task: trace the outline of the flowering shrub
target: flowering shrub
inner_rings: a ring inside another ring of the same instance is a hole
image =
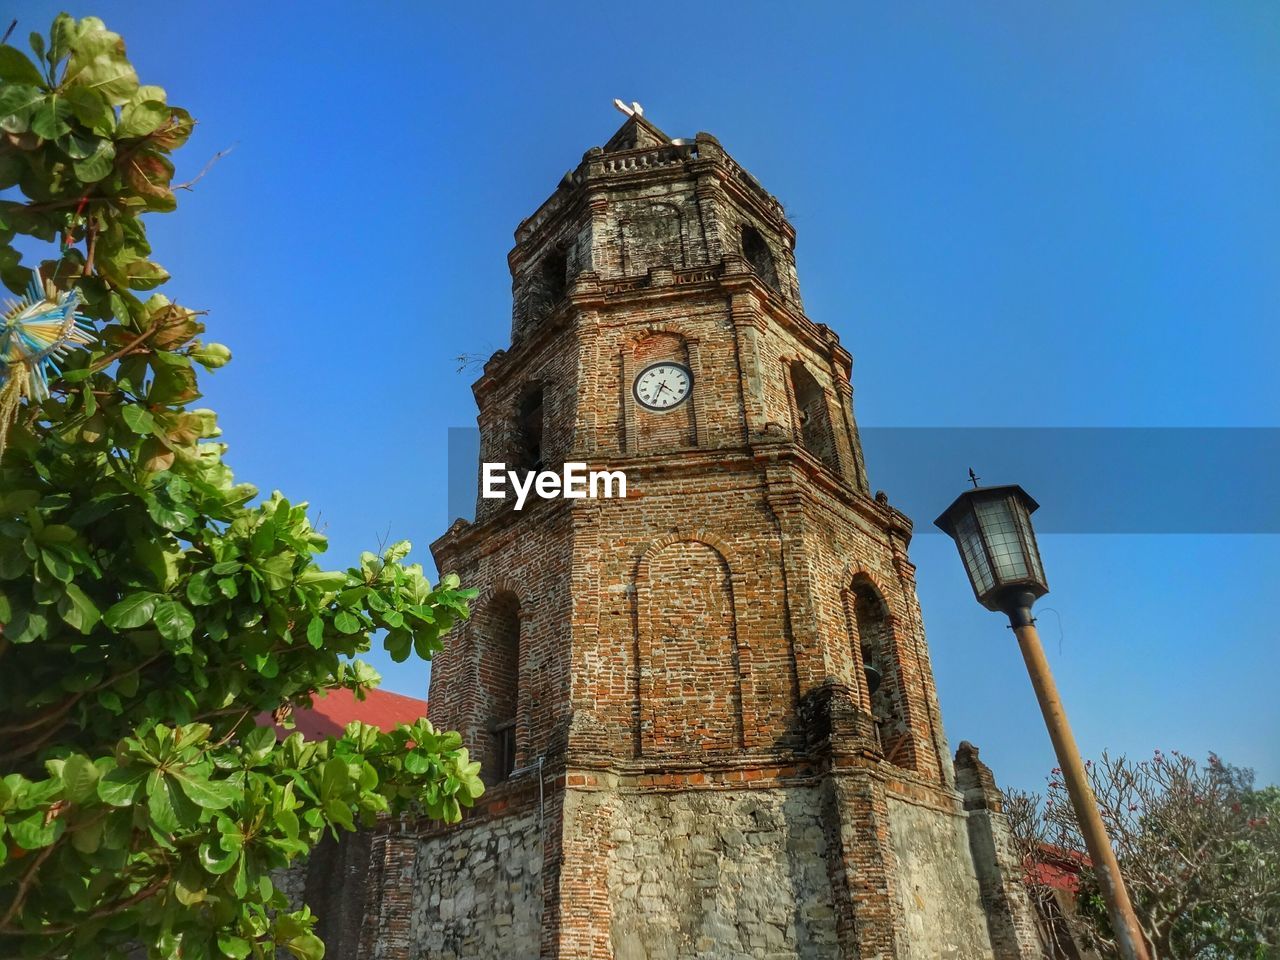
[[[1280,948],[1280,787],[1253,788],[1253,772],[1227,765],[1212,753],[1204,765],[1176,751],[1166,755],[1157,749],[1151,759],[1137,762],[1104,753],[1099,763],[1087,763],[1088,774],[1136,912],[1152,950],[1153,958],[1185,958],[1261,960]],[[1104,905],[1088,859],[1077,852],[1086,849],[1059,769],[1052,771],[1045,797],[1011,790],[1004,805],[1028,870],[1028,886],[1043,918],[1061,915],[1058,929],[1045,925],[1046,937],[1065,934],[1108,957],[1116,955]],[[1054,892],[1066,888],[1074,894],[1074,904],[1063,913]],[[1057,860],[1071,882],[1061,882],[1063,872],[1035,869],[1047,859]]]

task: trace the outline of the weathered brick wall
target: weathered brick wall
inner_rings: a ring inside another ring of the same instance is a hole
[[[578,709],[594,716],[607,733],[608,754],[619,758],[680,748],[693,755],[732,748],[760,749],[797,741],[795,726],[796,689],[794,663],[787,637],[785,597],[779,588],[778,540],[757,475],[749,469],[717,469],[713,460],[690,454],[687,463],[632,472],[631,484],[639,496],[623,501],[597,501],[594,509],[578,511],[573,594],[581,600],[581,617],[575,624],[590,641],[573,645],[572,686]],[[699,496],[686,496],[691,483],[697,483]]]
[[[637,578],[637,593],[644,592],[639,612],[639,692],[641,753],[647,754],[733,750],[742,746],[741,668],[734,601],[727,563],[713,547],[694,541],[681,541],[669,544],[647,558]]]
[[[434,660],[429,697],[433,724],[462,732],[466,746],[491,771],[494,767],[496,741],[489,729],[497,687],[485,686],[485,651],[490,645],[485,633],[496,625],[505,632],[510,626],[490,616],[489,604],[518,604],[519,636],[518,668],[519,682],[516,711],[516,766],[524,765],[562,743],[570,709],[568,693],[570,664],[565,654],[573,603],[565,573],[571,566],[571,518],[564,501],[535,501],[524,509],[534,520],[523,524],[514,520],[510,507],[484,530],[484,537],[435,552],[440,569],[457,571],[465,584],[479,587],[481,594],[473,603],[473,618],[451,633],[444,652]]]
[[[366,886],[366,909],[361,928],[357,956],[362,960],[409,960],[415,950],[412,928],[412,918],[420,891],[414,884],[419,846],[414,825],[405,820],[383,821],[371,838]]]
[[[317,917],[316,933],[326,944],[326,960],[356,960],[366,904],[370,853],[373,835],[368,829],[352,833],[345,833],[336,838],[326,835],[305,860],[298,860],[290,870],[289,890],[291,903],[296,907],[305,902]]]
[[[479,731],[473,741],[483,749],[482,777],[492,783],[507,773],[499,767],[500,753],[497,742],[503,726],[518,718],[520,681],[519,666],[521,646],[528,646],[530,633],[527,615],[522,626],[519,598],[511,590],[498,590],[490,593],[474,614],[470,635],[475,646],[475,681],[471,690],[475,724]]]
[[[663,266],[684,267],[707,262],[705,248],[701,241],[700,217],[692,191],[682,194],[669,192],[664,184],[610,200],[610,225],[615,233],[622,276],[644,276],[650,268]]]
[[[871,590],[885,607],[884,627],[887,641],[880,650],[880,666],[884,675],[884,698],[891,699],[893,719],[882,726],[894,763],[944,783],[949,777],[946,746],[925,645],[913,581],[894,559],[893,530],[902,526],[902,518],[885,505],[863,501],[861,510],[832,510],[829,503],[817,501],[803,511],[804,553],[808,560],[807,576],[821,636],[841,639],[826,648],[833,674],[859,691],[862,708],[871,711],[861,655],[862,639],[858,634],[854,592],[857,587]]]
[[[486,375],[473,388],[480,409],[477,420],[481,441],[480,462],[515,464],[523,444],[518,415],[521,401],[532,388],[541,388],[543,413],[542,458],[547,468],[557,468],[574,445],[573,426],[578,394],[576,357],[551,335],[567,321],[562,311],[547,321],[547,328],[527,344],[528,348],[511,354],[499,353],[486,364]],[[483,486],[481,482],[476,507],[476,522],[482,522],[512,510],[510,501],[483,498]]]
[[[767,302],[754,308],[764,333],[756,338],[757,361],[763,390],[762,424],[774,423],[780,425],[798,442],[803,444],[803,430],[800,407],[792,383],[792,371],[797,365],[814,381],[821,392],[834,450],[833,462],[826,464],[851,484],[858,487],[855,468],[856,427],[842,407],[842,385],[848,382],[849,360],[828,329],[798,323],[782,304]]]
[[[978,749],[968,742],[962,742],[957,750],[955,764],[957,787],[963,794],[968,825],[969,841],[996,960],[1016,960],[1021,957],[1036,955],[1041,941],[1034,910],[1023,882],[1023,865],[1014,845],[1010,828],[1002,807],[1002,798],[990,769],[979,758]]]

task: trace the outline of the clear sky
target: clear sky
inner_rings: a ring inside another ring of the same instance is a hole
[[[232,346],[236,361],[205,382],[241,478],[311,502],[326,526],[335,567],[387,537],[413,539],[419,557],[446,526],[446,428],[474,424],[471,379],[451,358],[507,345],[511,233],[591,146],[603,143],[621,121],[609,102],[635,99],[673,137],[709,130],[784,203],[798,231],[797,261],[808,314],[835,329],[855,357],[856,408],[863,426],[1280,426],[1280,122],[1280,6],[1264,3],[689,4],[168,3],[105,1],[69,12],[99,15],[124,36],[144,82],[162,85],[201,122],[178,171],[193,176],[216,151],[235,145],[170,216],[152,218],[155,255],[175,276],[166,293],[209,314],[210,334]],[[1280,781],[1280,657],[1275,612],[1280,536],[1048,534],[1041,543],[1053,592],[1041,604],[1041,630],[1083,750],[1215,752]],[[950,541],[924,532],[930,511],[912,548],[949,739],[975,741],[1003,784],[1036,788],[1054,762],[1017,650],[1001,618],[975,605]],[[374,658],[391,690],[423,696],[427,670]],[[1168,482],[1193,513],[1218,499],[1212,482],[1183,483],[1174,468]],[[26,0],[16,36],[46,27],[59,5]],[[1062,478],[1090,497],[1089,469],[1062,462]],[[963,462],[941,488],[937,511],[963,486]]]

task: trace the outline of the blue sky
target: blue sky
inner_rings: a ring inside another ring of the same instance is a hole
[[[857,411],[863,426],[1280,426],[1276,365],[1280,332],[1280,7],[1266,3],[882,4],[298,4],[107,2],[69,12],[99,15],[124,36],[144,82],[162,85],[201,122],[178,167],[191,177],[215,151],[235,146],[170,216],[152,220],[155,255],[175,276],[166,293],[209,314],[210,333],[231,346],[237,360],[205,383],[242,478],[311,502],[330,534],[333,566],[388,537],[413,539],[419,556],[446,525],[446,429],[474,424],[470,380],[451,358],[506,346],[510,311],[506,256],[515,229],[591,145],[603,143],[620,122],[611,99],[641,100],[648,116],[674,137],[709,130],[785,204],[798,231],[797,259],[808,314],[834,328],[854,355]],[[1280,655],[1271,582],[1280,571],[1280,536],[1052,534],[1041,539],[1053,592],[1041,603],[1041,630],[1083,750],[1216,752],[1280,781]],[[1035,788],[1055,763],[1016,649],[1000,618],[976,606],[949,540],[920,534],[912,546],[949,739],[975,741],[1003,783]],[[423,695],[427,669],[374,658],[391,690]],[[25,2],[17,36],[46,27],[59,4]],[[1213,483],[1183,484],[1188,512],[1215,500]],[[963,464],[938,509],[963,487]]]

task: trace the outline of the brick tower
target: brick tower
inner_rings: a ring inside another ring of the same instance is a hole
[[[912,522],[869,489],[852,405],[851,358],[832,331],[804,314],[794,263],[795,233],[778,202],[708,134],[675,141],[638,113],[580,163],[515,234],[511,347],[492,356],[475,386],[482,459],[522,469],[555,469],[566,460],[627,473],[626,499],[536,499],[517,512],[510,501],[479,499],[474,523],[458,521],[432,547],[438,566],[480,590],[472,616],[435,660],[430,699],[432,721],[460,731],[484,767],[489,790],[460,826],[398,823],[374,838],[361,955],[382,958],[618,958],[1028,958],[1039,954],[990,773],[966,744],[953,762],[945,743],[908,549]]]

